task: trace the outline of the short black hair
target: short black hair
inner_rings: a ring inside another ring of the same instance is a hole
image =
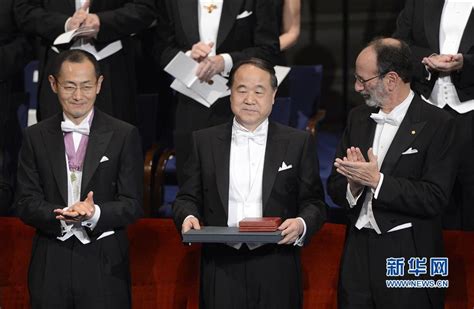
[[[377,58],[377,66],[379,75],[384,75],[392,71],[397,73],[399,75],[403,82],[407,83],[411,81],[413,68],[411,58],[411,51],[407,43],[399,39],[394,39],[390,38],[390,40],[395,40],[395,42],[390,42],[385,38],[376,38],[368,44],[374,48]]]
[[[277,89],[278,83],[273,66],[268,62],[264,60],[257,58],[251,58],[240,61],[235,65],[234,65],[230,73],[228,83],[228,87],[231,88],[233,84],[235,74],[241,66],[246,65],[251,65],[263,70],[270,74],[270,78],[271,86],[273,89]]]
[[[63,51],[57,56],[52,65],[51,70],[51,74],[56,78],[59,76],[61,69],[63,62],[81,63],[85,61],[90,61],[93,65],[95,70],[95,74],[98,79],[101,74],[100,65],[94,56],[88,52],[81,50],[76,49],[70,50]]]

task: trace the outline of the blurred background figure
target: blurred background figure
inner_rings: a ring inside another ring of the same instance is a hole
[[[12,195],[13,186],[16,172],[17,158],[21,133],[19,127],[16,115],[17,106],[24,101],[24,95],[21,94],[23,68],[31,55],[31,48],[25,36],[19,32],[14,16],[13,10],[14,0],[3,0],[0,5],[0,215],[8,214]]]
[[[97,99],[97,106],[105,112],[117,118],[130,122],[135,122],[136,106],[135,62],[132,41],[133,35],[149,27],[155,19],[155,5],[153,0],[121,0],[101,1],[79,0],[16,0],[15,11],[20,26],[25,32],[40,36],[40,49],[38,55],[40,63],[39,72],[40,73],[38,121],[51,116],[60,111],[60,107],[57,98],[51,90],[47,80],[50,66],[61,50],[74,49],[83,49],[93,54],[100,63],[104,76],[103,88],[101,94]],[[87,26],[93,30],[75,39],[70,43],[57,46],[52,45],[57,36],[64,32]]]
[[[428,102],[450,112],[456,119],[456,129],[457,146],[460,152],[459,167],[456,181],[449,206],[444,217],[444,226],[450,228],[474,230],[474,160],[474,123],[473,119],[474,113],[474,17],[472,13],[473,1],[449,0],[407,0],[404,8],[398,17],[396,30],[394,36],[407,41],[413,52],[412,60],[414,68],[412,88]]]

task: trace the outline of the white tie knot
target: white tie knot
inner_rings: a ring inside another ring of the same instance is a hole
[[[369,116],[378,124],[382,124],[382,125],[386,123],[391,125],[394,126],[399,126],[399,121],[396,119],[390,116],[384,116],[380,114],[377,113],[373,113]]]
[[[88,136],[90,131],[90,126],[88,122],[87,121],[78,125],[74,125],[74,124],[70,122],[62,121],[61,123],[61,127],[62,131],[66,133],[73,132],[79,133]]]

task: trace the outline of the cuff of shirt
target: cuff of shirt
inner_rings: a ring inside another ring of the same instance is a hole
[[[233,61],[231,56],[227,53],[222,53],[224,54],[219,54],[223,57],[224,61],[224,70],[222,73],[223,76],[228,76],[233,66]]]
[[[185,52],[185,55],[189,57],[191,57],[191,50],[189,50]]]
[[[304,242],[304,240],[306,233],[307,229],[306,224],[303,218],[299,217],[295,218],[298,219],[303,223],[303,228],[304,226],[303,232],[300,237],[297,238],[293,245],[296,246],[303,246]]]
[[[190,218],[197,218],[193,215],[189,215],[186,217],[185,218],[183,221],[183,223]]]
[[[382,173],[380,173],[380,178],[377,186],[375,190],[373,188],[372,191],[374,195],[373,196],[374,199],[377,199],[383,182],[384,176],[384,174]]]
[[[69,224],[65,221],[64,220],[60,220],[61,228],[61,236],[63,236],[71,230],[74,224]]]
[[[100,207],[99,206],[95,204],[95,211],[93,217],[87,220],[82,221],[81,225],[90,229],[91,230],[93,230],[97,224],[99,220],[101,213]]]
[[[71,19],[71,17],[69,17],[66,21],[64,25],[64,29],[66,33],[68,30],[67,31],[67,26],[69,22]]]
[[[350,191],[350,186],[351,185],[347,184],[346,195],[346,199],[348,202],[350,207],[352,208],[356,205],[359,198],[362,194],[363,190],[360,190],[360,193],[355,197],[353,196],[351,190]]]

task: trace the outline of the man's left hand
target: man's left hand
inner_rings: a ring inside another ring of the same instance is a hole
[[[75,204],[65,210],[61,209],[55,209],[54,212],[56,215],[56,219],[66,221],[64,222],[71,223],[80,222],[91,219],[95,212],[95,206],[93,198],[93,193],[91,190],[84,201]]]
[[[290,219],[286,219],[278,228],[278,230],[282,231],[281,235],[285,237],[277,244],[293,244],[303,232],[304,228],[303,224],[300,219],[294,218]]]
[[[95,31],[85,33],[84,35],[80,35],[83,37],[96,38],[98,33],[100,30],[100,20],[97,14],[93,14],[89,13],[86,18],[82,25],[82,27],[93,29]]]
[[[214,75],[218,74],[224,71],[225,65],[224,59],[221,55],[217,55],[215,56],[210,56],[206,58],[200,62],[196,72],[196,75],[201,81],[206,82],[210,81]]]
[[[438,55],[434,54],[428,57],[423,58],[422,63],[429,67],[431,70],[448,73],[461,70],[463,66],[463,55],[459,53],[452,55]]]
[[[354,162],[337,158],[334,164],[338,172],[346,177],[350,180],[356,183],[360,184],[364,186],[368,186],[374,189],[376,188],[380,179],[380,174],[377,161],[377,157],[373,153],[372,147],[371,149],[370,147],[367,153],[368,154],[369,162]]]

